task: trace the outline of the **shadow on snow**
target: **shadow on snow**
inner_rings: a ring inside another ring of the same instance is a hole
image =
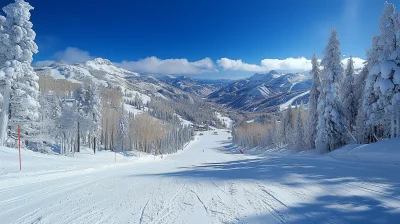
[[[286,208],[295,220],[284,220],[290,223],[330,223],[335,222],[344,223],[400,223],[400,208],[387,207],[388,200],[398,202],[400,198],[400,167],[395,165],[373,164],[340,161],[309,157],[290,157],[273,157],[244,159],[219,163],[206,163],[201,165],[188,167],[180,167],[178,172],[155,174],[150,174],[146,176],[160,176],[191,179],[198,181],[250,181],[262,183],[267,187],[269,183],[277,183],[293,189],[308,189],[316,186],[327,191],[316,195],[311,195],[312,199]],[[264,216],[242,217],[243,220],[254,222],[258,220],[265,220],[270,214]],[[220,150],[226,153],[233,153],[222,146]],[[352,194],[350,190],[362,191],[362,194]],[[329,192],[329,189],[340,189],[339,193]],[[342,193],[348,189],[349,193]]]

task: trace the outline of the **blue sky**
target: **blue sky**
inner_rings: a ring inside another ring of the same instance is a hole
[[[239,78],[272,69],[295,70],[307,69],[308,60],[315,51],[320,57],[333,27],[338,29],[343,54],[364,58],[366,49],[370,47],[372,36],[378,32],[377,27],[379,16],[383,9],[384,0],[306,0],[302,1],[292,0],[269,1],[265,0],[205,0],[201,1],[177,0],[114,0],[110,1],[92,0],[28,0],[35,8],[31,15],[40,51],[34,61],[55,60],[62,59],[72,63],[96,57],[107,58],[129,69],[146,73],[169,73],[193,75],[198,78]],[[8,4],[13,0],[2,0],[0,6]],[[392,1],[396,6],[400,6],[400,0]]]

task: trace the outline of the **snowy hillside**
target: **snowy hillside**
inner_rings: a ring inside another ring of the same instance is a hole
[[[306,103],[308,100],[308,95],[304,93],[311,87],[311,78],[309,74],[297,73],[279,73],[275,71],[271,71],[266,74],[256,74],[247,79],[235,81],[228,85],[210,94],[209,98],[221,104],[224,104],[229,107],[249,111],[273,111],[277,110],[278,106],[287,102],[295,97],[299,100],[290,101],[291,105],[302,101]]]
[[[160,97],[166,99],[189,99],[189,103],[191,96],[179,89],[160,81],[157,79],[149,75],[141,75],[137,73],[126,70],[115,65],[106,59],[97,58],[86,62],[71,65],[61,62],[57,62],[49,66],[43,67],[36,67],[35,69],[39,76],[51,76],[57,79],[66,79],[73,82],[83,82],[89,80],[89,79],[105,87],[115,89],[119,89],[125,94],[125,98],[128,94],[132,99],[137,92],[145,103],[154,97]]]
[[[115,85],[119,83],[124,83],[126,77],[131,77],[129,76],[138,77],[139,74],[120,68],[112,64],[109,60],[100,58],[96,58],[96,59],[88,61],[87,62],[73,65],[70,65],[63,62],[57,62],[47,67],[37,67],[36,70],[40,75],[50,75],[57,79],[67,79],[71,81],[81,82],[87,79],[92,79],[99,83],[103,84],[105,86],[111,85]]]
[[[105,87],[106,91],[112,90],[122,94],[122,98],[125,104],[125,110],[133,114],[140,114],[144,111],[148,111],[151,115],[163,120],[173,121],[172,114],[176,114],[181,120],[181,124],[198,123],[209,123],[211,126],[217,122],[217,126],[221,125],[217,117],[213,115],[214,110],[212,106],[202,100],[201,97],[209,93],[210,89],[214,89],[224,81],[207,83],[205,80],[201,82],[187,77],[177,77],[167,76],[161,81],[162,78],[149,75],[140,74],[123,69],[112,63],[108,59],[97,58],[86,62],[71,65],[61,62],[57,62],[49,66],[43,67],[36,67],[35,70],[40,77],[52,77],[59,80],[61,79],[76,83],[84,83],[90,80],[99,85]],[[157,101],[149,105],[149,101]],[[48,85],[43,80],[43,86]]]

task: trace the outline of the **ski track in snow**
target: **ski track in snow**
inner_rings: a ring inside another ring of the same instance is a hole
[[[281,111],[286,109],[290,106],[291,106],[294,101],[298,98],[303,96],[307,94],[309,94],[310,91],[307,91],[294,97],[290,99],[286,102],[282,104],[279,106]]]
[[[217,135],[207,131],[183,151],[159,160],[140,162],[95,164],[81,169],[75,163],[70,167],[58,167],[48,166],[48,170],[39,172],[28,170],[21,173],[12,171],[0,173],[0,223],[89,223],[250,223],[396,223],[400,218],[400,166],[387,164],[368,164],[360,162],[333,160],[325,157],[313,158],[302,156],[293,157],[265,156],[261,157],[237,154],[230,148],[227,130],[219,130]],[[44,156],[49,162],[58,156]]]

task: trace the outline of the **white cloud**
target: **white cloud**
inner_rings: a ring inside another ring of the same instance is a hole
[[[94,58],[95,57],[90,56],[89,52],[73,47],[69,47],[64,50],[65,51],[60,51],[56,53],[55,52],[54,58],[59,61],[63,61],[67,63],[72,64],[83,62],[85,62]]]
[[[311,70],[311,60],[309,60],[304,57],[300,57],[298,58],[275,59],[263,59],[261,62],[262,66],[268,71],[273,70],[297,71],[304,71]]]
[[[259,72],[265,71],[265,68],[262,67],[257,65],[253,64],[244,63],[241,59],[237,60],[234,60],[226,58],[222,58],[218,60],[217,59],[217,64],[222,67],[225,70],[244,71]]]
[[[274,70],[283,71],[307,71],[311,70],[312,66],[311,64],[311,60],[304,57],[294,58],[290,57],[285,59],[263,59],[261,62],[261,66],[246,63],[241,60],[234,60],[226,58],[222,58],[219,60],[217,62],[219,66],[223,67],[224,70],[245,71],[259,72],[266,71]],[[363,67],[364,60],[360,58],[354,56],[354,67],[357,69]],[[342,60],[344,67],[348,66],[347,65],[348,57]]]
[[[365,60],[357,57],[353,57],[354,64],[354,68],[356,69],[360,69],[364,67],[364,64]],[[347,65],[347,63],[349,58],[346,58],[342,60],[342,62],[344,66],[345,69]]]
[[[186,59],[167,59],[163,60],[153,56],[137,61],[124,61],[117,64],[124,68],[135,72],[157,74],[197,74],[207,72],[218,72],[215,68],[214,62],[209,58],[205,58],[198,61],[190,62]]]
[[[34,66],[42,67],[44,66],[48,66],[56,62],[53,60],[45,60],[43,61],[38,61],[34,63]]]
[[[50,60],[38,61],[33,64],[36,66],[48,66],[52,64],[57,61],[63,61],[68,64],[73,64],[83,62],[85,62],[94,58],[94,57],[89,54],[89,52],[73,47],[69,47],[62,51],[58,51],[50,58],[55,60]]]
[[[220,65],[225,70],[244,71],[261,72],[273,70],[296,71],[304,71],[311,70],[311,60],[309,60],[304,57],[300,57],[296,58],[276,59],[264,59],[261,61],[261,65],[251,64],[246,63],[241,60],[234,60],[226,58],[222,58],[216,62]]]

